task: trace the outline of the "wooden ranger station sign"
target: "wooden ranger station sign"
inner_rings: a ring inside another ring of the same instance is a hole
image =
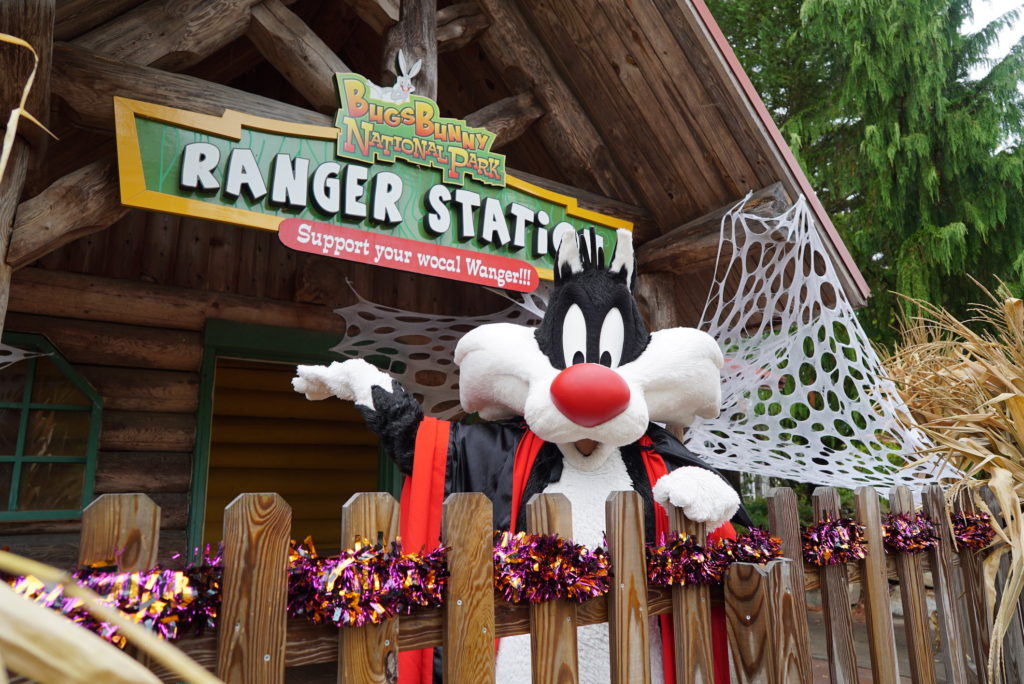
[[[553,253],[563,230],[581,231],[611,252],[617,228],[633,229],[629,222],[578,207],[575,199],[536,186],[506,173],[504,156],[490,150],[495,134],[457,119],[441,117],[434,100],[413,94],[392,98],[391,89],[380,89],[359,74],[341,73],[335,77],[340,103],[334,127],[284,122],[227,110],[220,117],[115,97],[117,141],[122,203],[126,205],[276,231],[284,245],[300,251],[527,293],[552,276]]]

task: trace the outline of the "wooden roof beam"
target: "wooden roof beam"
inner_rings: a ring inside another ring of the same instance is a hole
[[[388,30],[383,51],[382,73],[391,73],[397,79],[401,77],[398,61],[398,55],[400,50],[410,68],[417,60],[421,61],[421,67],[415,78],[416,94],[436,100],[437,96],[437,17],[436,0],[401,0],[400,17],[398,22]]]
[[[466,116],[465,120],[470,126],[484,128],[495,133],[492,149],[499,149],[520,136],[529,128],[531,124],[545,114],[533,93],[528,91],[502,99]]]
[[[603,141],[573,93],[559,75],[547,52],[536,37],[515,5],[504,0],[479,0],[492,25],[478,39],[490,61],[513,92],[532,91],[547,113],[537,124],[537,132],[570,182],[581,187],[590,187],[606,195],[636,204],[636,195],[629,181],[610,154]]]
[[[54,0],[7,0],[0,3],[0,31],[18,37],[32,45],[39,58],[33,88],[29,93],[25,106],[27,110],[44,123],[48,117],[55,4]],[[41,154],[41,148],[33,149],[24,135],[15,136],[6,167],[0,180],[0,332],[5,321],[10,291],[12,269],[5,263],[21,194],[28,174],[31,154]],[[31,51],[12,45],[4,45],[0,52],[0,110],[7,113],[20,104],[23,88],[36,63]],[[24,121],[23,126],[32,125]]]
[[[293,85],[314,108],[325,114],[331,114],[338,109],[338,98],[335,92],[333,74],[351,71],[344,63],[301,19],[285,6],[281,0],[266,0],[252,9],[251,21],[246,35],[255,45],[264,58]]]
[[[638,248],[636,252],[639,272],[678,272],[684,269],[694,271],[714,266],[718,253],[720,238],[720,227],[722,219],[740,200],[732,203],[682,225],[657,238],[650,240]],[[753,193],[743,206],[744,212],[763,217],[774,217],[786,210],[792,203],[780,181]]]
[[[477,3],[472,1],[450,5],[438,11],[436,19],[438,50],[444,52],[460,48],[469,43],[489,25],[489,20]],[[378,34],[383,35],[399,21],[401,0],[347,0],[348,4],[358,16]]]
[[[117,168],[114,158],[110,155],[93,162],[59,179],[39,194],[19,204],[6,261],[14,270],[25,266],[65,244],[85,235],[104,229],[124,216],[130,208],[120,203]]]
[[[73,40],[73,44],[81,48],[102,53],[124,62],[158,67],[171,71],[179,71],[193,65],[244,34],[250,22],[251,13],[258,0],[150,0]],[[285,0],[287,5],[295,0]]]

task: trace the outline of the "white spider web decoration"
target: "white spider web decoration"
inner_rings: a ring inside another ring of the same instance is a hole
[[[905,467],[928,442],[920,432],[901,423],[896,416],[909,414],[854,315],[819,236],[804,197],[779,217],[767,219],[739,212],[742,202],[722,220],[718,265],[700,327],[717,339],[727,357],[723,374],[723,409],[718,419],[697,419],[686,433],[687,446],[720,468],[843,487],[907,485],[915,489],[957,473],[949,468],[940,472],[934,462]]]
[[[0,371],[18,362],[26,359],[48,355],[47,353],[25,350],[9,345],[0,343]]]
[[[455,345],[465,333],[483,324],[505,322],[531,326],[539,324],[546,304],[548,288],[543,284],[533,294],[492,290],[511,301],[513,305],[495,313],[476,317],[430,315],[402,310],[377,304],[366,299],[353,290],[358,301],[352,305],[335,310],[346,322],[345,338],[331,350],[347,358],[363,358],[388,372],[419,400],[426,414],[443,419],[451,419],[462,414],[459,398],[458,370],[453,361]]]

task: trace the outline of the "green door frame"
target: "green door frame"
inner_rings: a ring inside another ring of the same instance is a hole
[[[193,454],[187,534],[188,555],[194,560],[199,552],[204,528],[212,422],[213,398],[217,357],[227,357],[249,360],[299,364],[328,363],[344,359],[329,349],[341,340],[340,334],[291,328],[209,319],[204,326],[203,353],[200,371],[196,437]],[[380,488],[398,496],[401,485],[401,475],[394,463],[381,452],[378,480]]]

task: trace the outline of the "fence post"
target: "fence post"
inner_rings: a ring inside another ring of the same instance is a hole
[[[128,572],[149,570],[156,565],[159,539],[160,509],[146,494],[103,494],[83,510],[78,562],[81,567],[100,562],[115,560],[120,571]]]
[[[579,681],[576,623],[576,604],[566,600],[553,600],[530,605],[530,626],[532,677],[533,684],[575,684]],[[526,507],[528,533],[537,534],[556,534],[566,539],[573,538],[572,512],[569,500],[562,494],[538,494],[531,497]]]
[[[710,600],[710,588],[706,585],[672,586],[672,615],[677,684],[710,684],[714,682]],[[695,537],[702,546],[707,543],[707,525],[689,520],[680,508],[667,504],[670,530]]]
[[[929,619],[926,602],[921,554],[895,554],[895,561],[899,580],[903,610],[910,674],[913,684],[931,684],[936,678]],[[895,514],[914,515],[915,509],[911,492],[906,486],[894,486],[890,491],[890,511]]]
[[[872,663],[872,676],[875,684],[886,684],[899,681],[894,629],[891,610],[887,566],[877,491],[871,487],[858,487],[855,493],[855,500],[858,522],[863,526],[867,555],[861,563],[861,585],[866,597],[865,603],[870,652]]]
[[[643,505],[639,494],[635,491],[610,493],[606,503],[606,524],[609,553],[613,575],[608,598],[609,641],[611,683],[616,684],[650,684],[650,664],[645,550],[644,539]]]
[[[992,618],[989,612],[985,594],[985,581],[980,552],[962,547],[959,552],[961,575],[964,587],[964,605],[967,615],[967,621],[972,639],[972,654],[979,684],[987,684],[987,664],[990,645],[990,632],[992,625]],[[971,491],[963,491],[955,503],[955,511],[973,514],[978,511]]]
[[[793,490],[787,487],[780,487],[771,489],[767,500],[770,531],[775,536],[781,539],[783,556],[791,560],[787,567],[791,584],[795,589],[793,597],[794,605],[793,626],[796,642],[809,645],[809,633],[805,589],[806,585],[801,532],[797,499]],[[792,675],[799,684],[812,684],[813,675],[809,648],[802,648],[797,651],[796,672]]]
[[[736,563],[726,573],[725,587],[726,617],[729,630],[729,641],[739,684],[787,684],[800,681],[804,675],[802,658],[810,649],[806,631],[801,631],[796,620],[799,603],[796,596],[803,594],[803,587],[793,586],[792,574],[786,567],[794,561],[784,559],[769,562],[765,567],[748,563]]]
[[[857,684],[858,680],[853,634],[852,618],[849,599],[847,568],[845,564],[822,566],[819,570],[821,596],[827,634],[829,668],[833,684]],[[838,495],[834,489],[829,487],[819,487],[814,490],[812,496],[815,519],[822,520],[828,515],[835,519],[840,517],[840,508]]]
[[[443,544],[448,547],[448,565],[450,574],[444,608],[444,681],[448,684],[493,684],[495,678],[493,560],[492,503],[481,493],[458,493],[449,495],[443,506],[442,529]]]
[[[279,495],[272,493],[248,493],[237,496],[224,510],[224,564],[222,584],[222,604],[219,624],[217,670],[219,678],[230,684],[279,684],[284,681],[286,628],[287,569],[291,516],[291,508]]]
[[[923,491],[922,502],[925,513],[935,525],[939,543],[928,551],[942,640],[941,652],[946,670],[946,683],[951,684],[967,684],[968,679],[964,653],[965,644],[961,630],[959,607],[955,593],[952,562],[954,553],[952,532],[950,528],[943,489],[938,485],[927,485]]]
[[[367,625],[359,627],[344,627],[339,630],[338,645],[338,673],[337,680],[339,684],[393,684],[397,681],[399,624],[397,618],[392,618],[379,625]],[[343,505],[341,521],[341,549],[353,548],[356,539],[363,539],[372,544],[376,543],[380,534],[385,547],[399,535],[399,504],[390,493],[383,492],[356,493]]]

